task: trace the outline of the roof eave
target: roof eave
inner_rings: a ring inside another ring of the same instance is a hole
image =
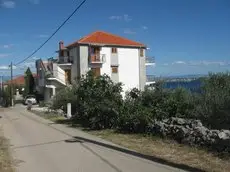
[[[106,44],[100,43],[91,43],[83,42],[85,43],[80,42],[77,44],[84,45],[91,45],[106,46],[113,46],[124,47],[128,47],[141,48],[145,48],[146,50],[147,46],[145,45],[129,45],[115,44],[108,44],[104,43]]]

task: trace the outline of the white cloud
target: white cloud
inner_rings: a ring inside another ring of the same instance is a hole
[[[144,30],[148,30],[148,28],[149,27],[145,26],[140,27]]]
[[[18,66],[13,66],[13,69],[18,70],[24,70],[29,67],[32,71],[33,70],[35,69],[35,62],[27,62],[23,63]],[[0,68],[0,70],[10,70],[10,65],[1,65]]]
[[[108,18],[111,20],[125,20],[123,21],[128,22],[132,20],[132,18],[127,14],[122,15],[118,16],[120,15],[115,16],[117,15],[111,16]]]
[[[38,57],[32,57],[32,60],[37,60],[41,58]]]
[[[173,65],[178,64],[186,64],[186,62],[182,61],[176,61],[172,63]]]
[[[7,44],[2,46],[4,47],[2,48],[8,49],[12,47],[14,45],[12,44]]]
[[[24,67],[36,68],[35,67],[35,62],[25,62],[25,63],[21,65]]]
[[[127,34],[135,34],[137,33],[129,28],[125,28],[127,29],[124,29],[124,33]]]
[[[0,54],[0,58],[2,58],[10,56],[10,54]]]
[[[0,70],[9,70],[10,69],[10,65],[1,65],[0,68]],[[17,67],[15,66],[13,66],[13,69],[17,69]]]
[[[40,4],[40,0],[29,0],[30,3],[35,4],[35,5]]]
[[[1,6],[5,8],[15,8],[16,3],[14,1],[8,0],[2,0],[1,2]]]
[[[170,64],[168,63],[161,64],[164,66],[173,65],[181,65],[196,66],[218,66],[216,65],[221,66],[230,66],[230,61],[208,61],[202,60],[204,61],[187,61],[189,62],[185,61],[176,61]]]
[[[190,61],[188,64],[192,66],[206,66],[213,65],[226,66],[230,65],[230,62],[222,61]]]
[[[45,34],[39,34],[41,35],[36,35],[37,38],[47,38],[49,36]]]
[[[9,66],[5,65],[1,65],[3,66],[0,66],[0,70],[5,70],[9,69]]]
[[[122,18],[122,16],[110,16],[109,19],[112,20],[121,20]]]
[[[20,69],[24,70],[24,69],[29,67],[31,70],[34,69],[35,69],[35,61],[39,58],[35,57],[32,57],[30,60],[23,63],[18,66],[17,65],[18,69]]]
[[[123,16],[125,21],[128,22],[132,20],[132,18],[127,14],[126,14]]]
[[[39,34],[41,35],[36,35],[37,38],[45,38],[49,37],[49,35],[43,34]]]

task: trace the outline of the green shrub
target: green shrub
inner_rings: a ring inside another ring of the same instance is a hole
[[[77,101],[77,98],[75,94],[74,95],[74,91],[73,88],[68,87],[64,88],[57,92],[59,93],[55,95],[53,99],[52,106],[51,108],[55,110],[60,109],[64,110],[64,112],[67,112],[67,104],[70,103],[72,104],[72,110],[72,114],[75,114],[76,113],[76,109],[75,105]]]
[[[126,100],[125,100],[123,105],[121,108],[118,118],[116,126],[117,126],[118,130],[126,132],[141,133],[147,132],[146,131],[148,126],[152,118],[152,116],[151,109],[146,107],[141,104],[140,96],[137,90],[135,89],[126,95]]]
[[[162,88],[162,84],[158,83],[155,88],[156,89],[152,90],[146,89],[146,90],[142,92],[135,88],[130,91],[126,95],[122,109],[119,115],[118,121],[117,123],[118,129],[123,131],[130,132],[141,133],[146,132],[148,127],[152,122],[155,119],[162,119],[167,117],[168,115],[165,110],[165,100],[166,100],[168,96],[168,92]]]
[[[216,74],[210,74],[209,77],[204,80],[204,82],[202,90],[202,94],[197,98],[197,102],[196,107],[194,112],[197,116],[199,118],[208,126],[211,128],[218,129],[229,129],[230,123],[230,74],[228,73],[220,73]]]
[[[184,88],[176,88],[175,90],[171,90],[168,97],[167,98],[164,103],[167,105],[164,107],[168,117],[173,117],[190,118],[194,118],[192,112],[195,107],[194,101],[194,97],[191,92],[187,90]]]
[[[122,89],[121,87],[121,83],[113,83],[111,79],[106,75],[100,76],[95,78],[93,74],[90,70],[85,76],[81,78],[78,85],[75,90],[75,95],[77,95],[77,111],[78,113],[77,118],[84,122],[89,128],[97,129],[112,128],[116,122],[119,112],[120,107],[122,104],[122,98],[121,93]]]
[[[166,109],[167,108],[167,104],[166,104],[168,97],[169,99],[169,94],[168,90],[164,89],[163,90],[162,83],[157,83],[154,90],[149,90],[147,89],[141,93],[141,95],[140,100],[142,105],[150,110],[154,119],[158,119],[159,120],[164,119],[169,117],[169,115]]]
[[[66,109],[66,104],[71,102],[72,106],[72,112],[75,114],[73,118],[74,121],[81,121],[83,125],[89,127],[93,129],[98,129],[111,128],[115,126],[122,102],[122,98],[121,93],[122,89],[121,87],[121,83],[113,83],[111,79],[106,75],[100,76],[95,78],[93,74],[90,70],[85,76],[82,76],[75,86],[74,84],[73,87],[74,88],[62,90],[56,95],[54,99],[53,108],[56,109],[60,108],[64,106],[64,109]]]

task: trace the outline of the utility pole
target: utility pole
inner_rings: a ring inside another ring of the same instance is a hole
[[[10,96],[11,100],[11,105],[12,107],[14,103],[13,100],[13,66],[12,61],[10,65],[11,71],[11,82],[10,93],[11,91],[10,95],[12,96]]]

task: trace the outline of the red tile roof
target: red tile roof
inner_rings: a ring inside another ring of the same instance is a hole
[[[24,85],[25,84],[25,80],[23,75],[21,76],[19,76],[13,79],[12,82],[13,84],[20,85]],[[3,84],[6,85],[11,84],[11,80],[7,81]],[[36,74],[33,74],[33,77],[36,78]]]
[[[74,45],[81,44],[94,44],[111,45],[123,46],[140,47],[147,47],[144,44],[127,39],[113,34],[101,31],[98,31],[94,32],[69,45],[66,47],[76,46]]]

